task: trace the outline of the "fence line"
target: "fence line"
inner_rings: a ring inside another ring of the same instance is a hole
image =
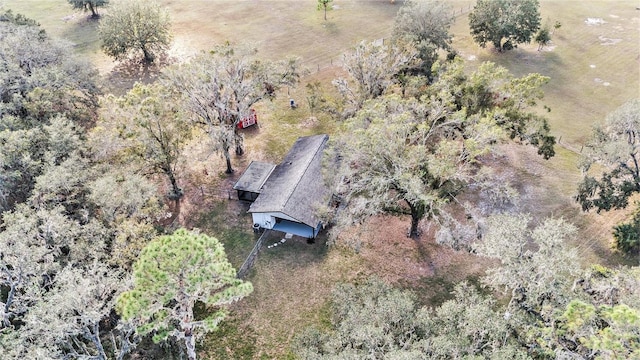
[[[268,229],[263,232],[245,261],[240,268],[237,273],[238,278],[244,279],[248,272],[253,266],[260,250],[265,240],[269,237],[271,230]]]

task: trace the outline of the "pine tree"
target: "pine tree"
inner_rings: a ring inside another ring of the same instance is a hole
[[[252,284],[236,278],[236,272],[227,259],[223,246],[216,238],[179,229],[174,234],[158,237],[143,249],[134,267],[134,288],[120,296],[117,303],[117,310],[126,319],[135,319],[141,323],[137,330],[140,335],[153,334],[154,343],[164,341],[171,336],[184,341],[189,359],[196,360],[195,341],[197,336],[217,329],[218,325],[227,315],[222,306],[238,300],[253,292]],[[195,319],[193,310],[196,302],[202,303],[208,308],[215,307],[215,311],[209,314],[203,319]]]

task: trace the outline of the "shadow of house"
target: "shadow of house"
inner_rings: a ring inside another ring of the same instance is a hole
[[[328,140],[328,135],[317,135],[298,138],[281,163],[275,166],[267,163],[252,162],[234,186],[240,200],[253,201],[248,211],[252,216],[254,228],[271,229],[307,238],[315,238],[322,227],[322,223],[318,215],[318,209],[322,206],[327,204],[330,193],[324,183],[322,176],[322,154]]]

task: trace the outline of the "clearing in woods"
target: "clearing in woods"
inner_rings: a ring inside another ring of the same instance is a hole
[[[582,146],[593,124],[626,101],[639,95],[640,82],[640,12],[635,1],[543,1],[541,5],[542,20],[552,26],[558,20],[562,26],[553,33],[551,43],[540,52],[533,43],[502,54],[474,45],[469,32],[467,14],[472,1],[449,1],[458,15],[452,30],[454,38],[453,46],[472,68],[484,61],[492,61],[506,67],[517,76],[536,71],[551,78],[542,102],[552,110],[546,114],[559,143],[556,156],[548,161],[542,160],[531,147],[503,146],[499,155],[493,158],[505,179],[513,182],[522,193],[521,209],[539,218],[545,216],[563,217],[579,227],[581,234],[573,241],[585,263],[613,264],[638,260],[624,258],[610,250],[611,226],[624,218],[626,212],[618,211],[599,215],[582,213],[572,199],[581,176],[577,166]],[[238,1],[160,0],[170,13],[174,38],[169,61],[179,61],[223,41],[254,44],[264,58],[281,59],[290,55],[300,56],[310,73],[296,89],[289,89],[276,100],[259,105],[260,127],[246,132],[247,155],[233,160],[237,172],[230,178],[222,174],[222,162],[202,144],[194,144],[185,180],[187,191],[180,218],[185,225],[198,227],[223,240],[234,264],[238,268],[254,242],[245,205],[226,199],[226,191],[250,160],[279,161],[298,136],[334,132],[337,126],[327,115],[310,113],[305,103],[305,82],[320,80],[330,90],[330,80],[342,74],[339,66],[340,54],[360,41],[388,38],[391,33],[393,18],[401,2],[380,1],[334,1],[326,22],[314,1]],[[375,274],[397,285],[414,289],[425,303],[436,304],[446,299],[454,283],[463,279],[478,280],[487,264],[485,260],[435,245],[427,225],[420,243],[405,238],[408,219],[380,217],[351,233],[358,240],[357,251],[350,247],[326,247],[322,240],[310,245],[295,239],[263,251],[250,277],[256,292],[235,307],[235,311],[219,332],[208,337],[201,352],[202,358],[219,359],[285,358],[294,335],[310,324],[323,326],[329,319],[327,299],[335,283],[342,281],[358,281]],[[134,82],[152,78],[158,72],[127,68],[114,63],[100,52],[96,34],[97,22],[88,20],[86,15],[72,10],[66,1],[33,0],[29,1],[5,0],[0,5],[35,19],[51,34],[69,39],[80,54],[91,60],[100,70],[112,91],[121,92]],[[290,95],[302,106],[293,111],[287,107]]]

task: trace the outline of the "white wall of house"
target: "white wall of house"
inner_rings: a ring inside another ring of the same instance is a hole
[[[263,228],[268,229],[272,229],[272,228],[276,221],[275,217],[288,220],[298,222],[298,220],[291,218],[291,217],[280,212],[271,212],[267,213],[252,213],[253,224],[259,224]]]

